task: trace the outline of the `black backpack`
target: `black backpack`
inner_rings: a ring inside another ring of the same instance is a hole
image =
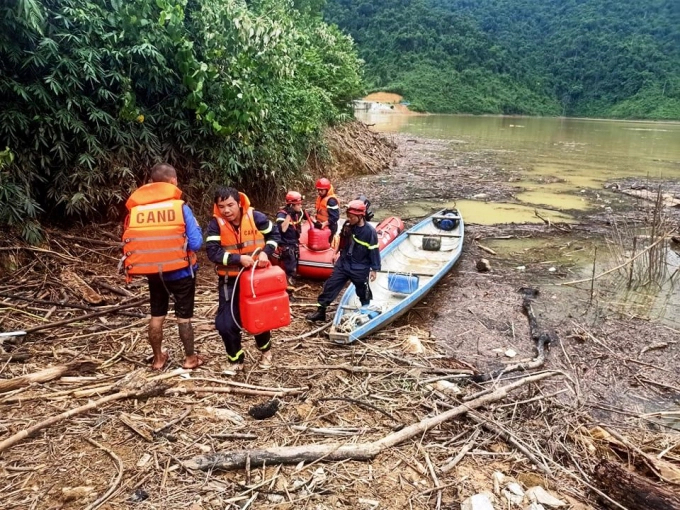
[[[361,201],[365,204],[366,208],[365,217],[365,221],[371,221],[374,216],[374,212],[370,209],[371,205],[370,199],[369,201],[366,196],[362,194],[358,197],[356,199]]]

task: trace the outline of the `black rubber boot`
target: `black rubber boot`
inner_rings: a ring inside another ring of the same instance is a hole
[[[318,306],[316,311],[309,314],[305,317],[308,321],[317,322],[326,322],[326,307]]]

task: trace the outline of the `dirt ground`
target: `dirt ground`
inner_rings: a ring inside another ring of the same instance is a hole
[[[556,253],[603,239],[612,219],[601,213],[582,215],[577,225],[466,225],[464,253],[453,271],[409,314],[371,338],[349,346],[335,346],[303,320],[321,287],[318,282],[304,282],[292,299],[293,323],[273,335],[275,367],[262,371],[252,339],[246,335],[247,370],[230,376],[223,349],[212,323],[216,309],[216,278],[204,257],[199,271],[195,323],[196,344],[209,361],[202,369],[181,373],[182,350],[171,320],[164,333],[171,356],[163,395],[97,402],[134,386],[128,374],[149,379],[146,304],[127,309],[129,315],[109,314],[26,335],[3,338],[0,362],[0,382],[78,360],[93,360],[96,365],[53,380],[33,381],[0,394],[0,508],[137,508],[141,509],[312,508],[456,508],[465,498],[482,491],[494,491],[493,474],[497,470],[517,480],[524,489],[540,484],[575,509],[612,507],[597,489],[607,492],[594,470],[604,458],[637,467],[653,483],[677,494],[677,486],[650,470],[648,456],[665,460],[671,472],[680,464],[677,412],[680,397],[679,330],[639,314],[622,314],[613,306],[606,277],[591,284],[560,285],[584,276],[573,263],[555,261],[549,249],[489,253],[484,246],[509,239],[546,241]],[[87,306],[82,285],[65,275],[74,272],[111,306],[146,296],[144,281],[125,287],[116,272],[118,224],[51,232],[46,245],[33,249],[13,239],[2,239],[4,274],[0,273],[0,331],[16,331],[92,312],[66,308],[63,303]],[[466,150],[449,142],[397,136],[390,141],[398,147],[394,164],[381,172],[339,179],[334,183],[343,201],[365,192],[379,209],[395,210],[405,200],[470,198],[482,192],[493,200],[511,200],[513,169],[500,167],[490,152]],[[247,460],[259,448],[368,444],[533,373],[560,372],[477,409],[478,422],[463,414],[384,451],[369,461],[326,461],[324,457],[286,465],[244,466],[237,469],[204,471],[187,468],[187,461],[217,452],[247,451]],[[536,369],[511,372],[484,382],[484,377],[512,364],[529,364],[537,355],[519,290],[527,286],[540,291],[532,305],[540,330],[551,337],[544,364]],[[93,407],[53,423],[3,450],[4,441],[38,422],[90,403]],[[252,407],[275,399],[280,403],[275,416],[259,421],[248,414]],[[631,439],[629,448],[591,432],[598,423]],[[466,444],[471,449],[454,468],[441,470]],[[425,352],[409,353],[409,337],[418,337]],[[632,198],[630,207],[614,213],[640,219]],[[493,270],[479,273],[476,261],[487,258]],[[506,508],[507,501],[498,496],[498,508]],[[409,226],[419,218],[404,218]]]

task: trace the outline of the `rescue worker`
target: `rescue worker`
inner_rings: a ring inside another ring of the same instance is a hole
[[[169,358],[167,351],[162,350],[163,324],[168,311],[170,295],[174,298],[174,310],[178,325],[179,335],[184,347],[185,359],[182,368],[193,369],[203,364],[204,360],[196,354],[194,347],[194,334],[191,320],[193,316],[196,281],[195,277],[198,266],[195,253],[202,247],[202,232],[189,206],[180,199],[182,192],[177,186],[178,182],[175,168],[167,164],[156,164],[151,171],[151,183],[141,186],[131,195],[126,204],[129,211],[123,238],[125,255],[122,261],[128,280],[134,275],[147,274],[149,288],[151,317],[148,330],[148,337],[153,353],[152,370],[162,370]]]
[[[371,298],[369,280],[374,281],[376,277],[376,272],[380,270],[381,264],[377,232],[374,227],[365,221],[366,205],[362,200],[351,200],[347,207],[347,221],[343,226],[338,250],[334,256],[335,266],[331,275],[324,285],[322,293],[318,296],[317,310],[305,316],[310,321],[325,321],[327,308],[338,295],[349,280],[353,283],[362,306],[369,305]]]
[[[319,178],[316,183],[317,197],[315,206],[316,210],[314,227],[318,229],[328,226],[330,230],[329,242],[331,242],[337,231],[340,214],[339,202],[330,181],[326,178]]]
[[[256,264],[260,267],[266,267],[269,263],[269,256],[273,255],[280,241],[279,232],[265,214],[253,209],[247,196],[232,187],[222,187],[215,191],[213,217],[207,226],[206,249],[209,260],[215,263],[218,275],[219,293],[219,304],[215,322],[215,326],[223,340],[232,371],[242,371],[245,356],[241,343],[239,293],[236,278],[242,268],[248,268]],[[257,346],[261,353],[260,367],[265,369],[271,367],[271,332],[265,332],[254,336]]]
[[[302,196],[299,192],[293,191],[289,191],[286,195],[286,206],[280,210],[277,214],[276,220],[281,240],[278,250],[280,260],[287,277],[288,284],[291,288],[295,286],[295,279],[299,257],[299,240],[301,232],[301,225],[303,216],[302,209]]]

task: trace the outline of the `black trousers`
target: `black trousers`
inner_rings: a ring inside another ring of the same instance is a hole
[[[281,265],[282,265],[287,277],[295,277],[297,273],[297,267],[299,259],[299,248],[294,246],[281,246],[280,259]]]
[[[333,272],[329,278],[324,284],[323,290],[318,299],[318,304],[325,308],[332,303],[342,290],[347,282],[350,281],[355,285],[356,293],[360,300],[362,305],[368,305],[371,299],[370,292],[368,285],[368,280],[370,272],[370,268],[360,269],[352,269],[342,262],[335,266]]]
[[[231,363],[243,363],[245,358],[244,352],[242,349],[242,334],[238,324],[241,324],[239,302],[239,288],[234,294],[234,278],[225,279],[219,278],[219,304],[217,314],[215,320],[215,326],[221,337],[225,347],[228,358]],[[271,348],[271,332],[268,331],[254,336],[259,351],[266,352]],[[231,303],[232,295],[234,296],[233,311],[233,316]]]

